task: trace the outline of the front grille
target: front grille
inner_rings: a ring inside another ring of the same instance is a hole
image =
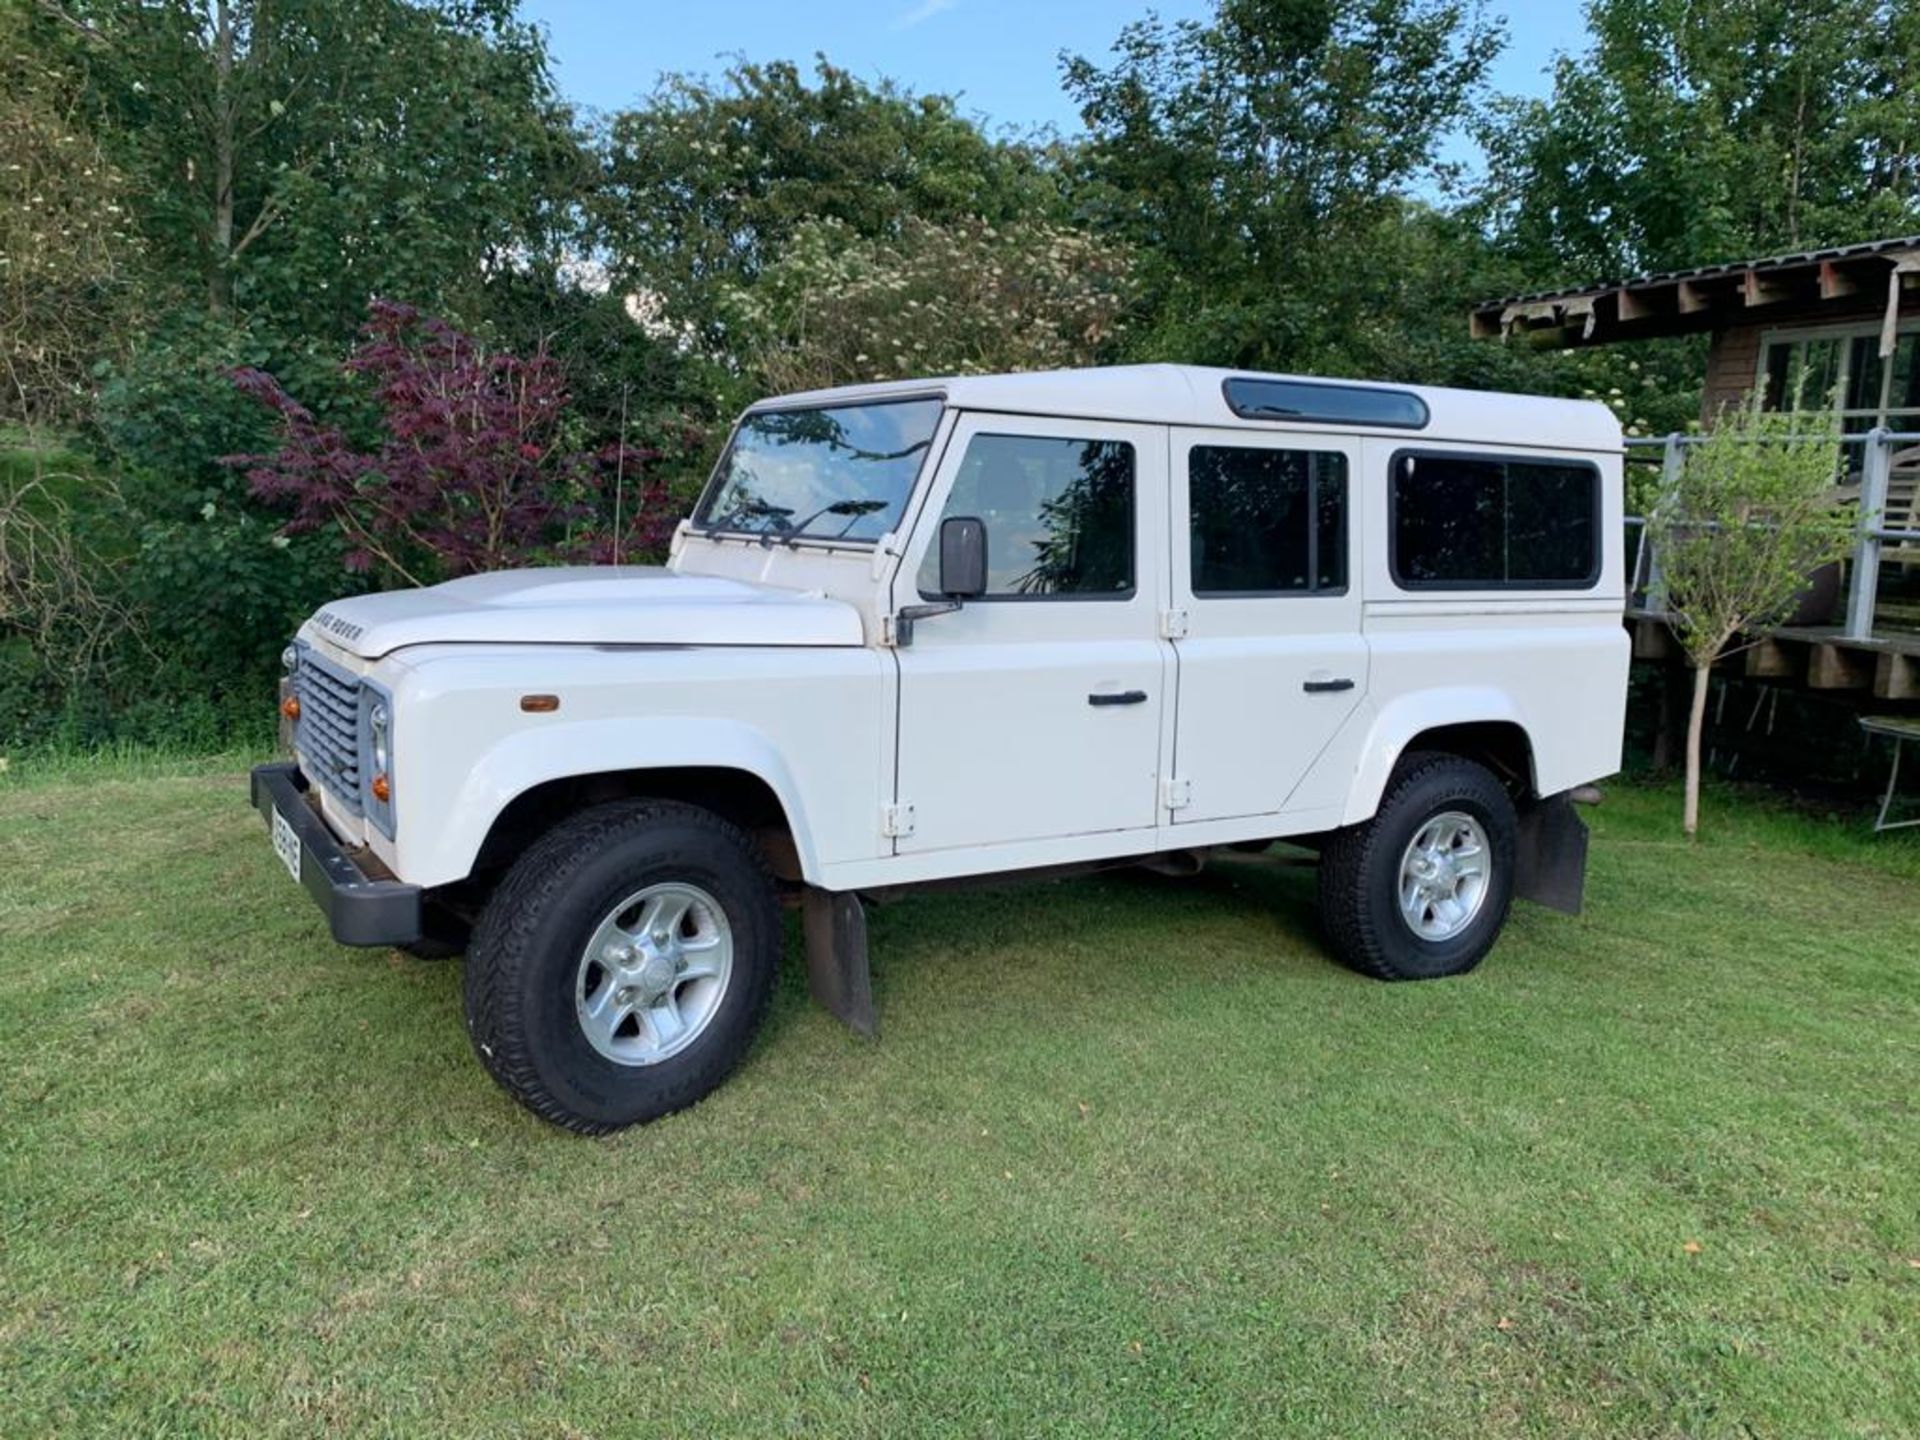
[[[293,691],[301,706],[294,730],[294,741],[309,779],[321,784],[348,812],[358,817],[362,812],[359,760],[359,680],[347,672],[320,658],[311,647],[303,647],[298,668],[292,677]]]

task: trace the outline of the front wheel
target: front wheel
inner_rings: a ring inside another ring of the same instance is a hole
[[[1453,755],[1422,755],[1402,763],[1371,821],[1335,833],[1325,846],[1319,871],[1322,920],[1340,960],[1361,973],[1387,980],[1440,978],[1471,971],[1492,947],[1504,923],[1512,893],[1517,820],[1507,789],[1485,767]]]
[[[774,884],[756,848],[738,828],[697,807],[662,800],[613,803],[579,815],[543,837],[517,863],[490,899],[475,930],[464,979],[469,1034],[482,1064],[507,1092],[544,1119],[581,1133],[600,1134],[656,1118],[695,1103],[725,1080],[744,1055],[770,1000],[781,951],[781,924]]]

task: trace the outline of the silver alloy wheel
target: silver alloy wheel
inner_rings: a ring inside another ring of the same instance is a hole
[[[633,1066],[653,1065],[682,1051],[704,1032],[720,1008],[733,970],[733,940],[726,914],[715,897],[695,885],[674,882],[651,885],[623,899],[597,926],[576,968],[576,1014],[583,1033],[597,1052],[616,1063]]]
[[[1401,917],[1417,937],[1429,941],[1446,941],[1463,932],[1479,913],[1489,891],[1492,874],[1491,848],[1485,829],[1475,817],[1460,811],[1446,811],[1426,819],[1405,849],[1399,869],[1398,900]]]

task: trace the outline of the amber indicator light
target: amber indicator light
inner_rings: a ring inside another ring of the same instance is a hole
[[[548,713],[557,711],[560,705],[559,696],[551,694],[530,694],[520,697],[520,708],[523,712],[534,713]]]

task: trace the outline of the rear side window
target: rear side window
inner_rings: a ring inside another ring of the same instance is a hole
[[[1586,588],[1597,582],[1600,565],[1598,542],[1599,477],[1596,467],[1580,461],[1522,460],[1426,452],[1400,452],[1393,460],[1391,480],[1391,563],[1395,582],[1405,588]]]
[[[972,516],[983,520],[988,538],[988,587],[985,598],[1125,598],[1135,592],[1134,529],[1135,452],[1126,442],[979,433],[970,440],[941,517]],[[938,545],[930,546],[917,582],[923,595],[930,596],[938,589]]]
[[[1257,447],[1193,446],[1188,457],[1189,532],[1193,594],[1197,596],[1250,596],[1343,591],[1346,587],[1346,457],[1341,453]]]

